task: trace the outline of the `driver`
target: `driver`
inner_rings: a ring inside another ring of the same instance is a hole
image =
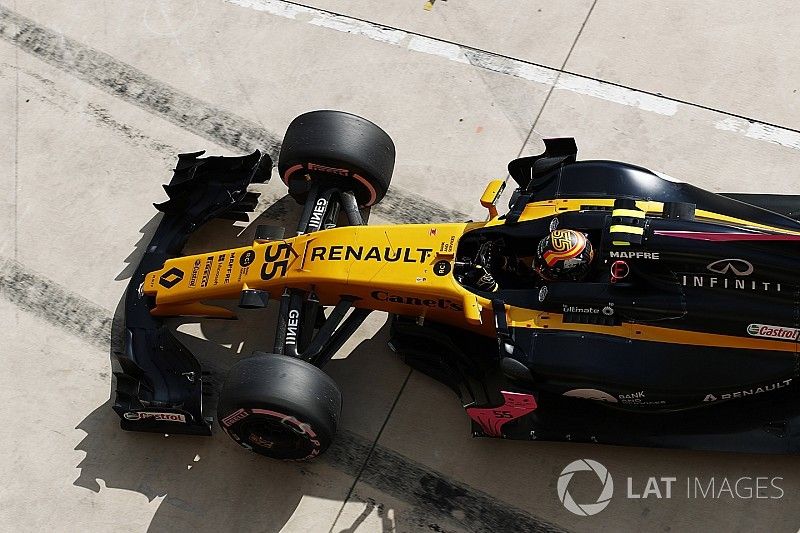
[[[589,272],[594,253],[591,243],[584,233],[569,229],[555,229],[540,241],[537,249],[537,253],[534,263],[536,272],[544,279],[550,281],[582,281]]]
[[[507,279],[532,279],[534,272],[543,279],[549,281],[582,281],[589,272],[594,252],[590,241],[584,233],[568,229],[555,229],[539,242],[535,256],[521,257],[507,253],[502,240],[487,241],[481,245],[474,260],[465,264],[466,271],[458,277],[463,284],[485,292],[496,292],[500,287],[496,278]]]

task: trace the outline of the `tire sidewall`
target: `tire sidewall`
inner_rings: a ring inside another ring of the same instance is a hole
[[[333,440],[341,410],[341,393],[333,380],[320,369],[302,360],[286,356],[270,354],[257,354],[239,361],[232,366],[221,391],[217,409],[217,416],[220,427],[237,443],[258,453],[280,459],[299,460],[310,459],[324,452]],[[262,442],[252,436],[252,429],[256,423],[269,423],[270,426],[297,438],[304,453],[294,453],[298,450],[283,450],[267,439]]]
[[[294,119],[287,129],[281,148],[278,164],[279,174],[290,190],[290,194],[298,201],[303,202],[313,181],[324,180],[333,185],[354,190],[360,207],[368,207],[379,202],[388,191],[395,162],[395,146],[388,134],[372,122],[356,115],[339,111],[321,110],[303,114]]]

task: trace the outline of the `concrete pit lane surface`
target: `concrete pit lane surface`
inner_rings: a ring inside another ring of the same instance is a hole
[[[326,369],[340,385],[345,400],[340,435],[326,455],[310,463],[279,463],[245,452],[217,428],[211,438],[122,432],[110,405],[110,353],[121,346],[121,294],[159,218],[151,203],[160,201],[177,153],[206,149],[210,154],[239,155],[258,147],[277,157],[283,132],[293,117],[313,109],[339,109],[363,116],[382,126],[397,143],[397,163],[390,195],[373,211],[372,224],[480,219],[486,215],[478,200],[488,179],[505,177],[506,164],[518,155],[540,153],[543,137],[575,136],[581,157],[626,160],[715,191],[800,193],[800,63],[797,59],[800,17],[792,2],[755,3],[576,0],[571,2],[447,0],[367,3],[350,0],[185,0],[34,2],[0,0],[0,130],[5,141],[0,159],[0,313],[5,328],[0,348],[3,431],[0,464],[0,531],[54,531],[598,531],[797,531],[800,526],[800,458],[470,438],[469,420],[450,390],[404,365],[388,348],[386,315],[373,314]],[[234,360],[271,345],[275,308],[242,312],[238,322],[182,319],[169,322],[219,385]],[[212,221],[191,237],[186,253],[249,244],[257,223],[293,225],[300,213],[279,179],[255,187],[263,196],[248,224]]]

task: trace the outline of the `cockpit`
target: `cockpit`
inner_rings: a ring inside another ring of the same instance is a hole
[[[483,228],[466,233],[461,239],[458,246],[454,273],[456,280],[467,289],[484,297],[519,300],[521,295],[524,302],[532,302],[531,295],[536,295],[542,286],[554,282],[580,282],[597,279],[601,270],[597,256],[597,249],[600,245],[600,230],[584,227],[575,229],[560,227],[557,217],[549,220],[529,221],[510,226],[506,225]]]

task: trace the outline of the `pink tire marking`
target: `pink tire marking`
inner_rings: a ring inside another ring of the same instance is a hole
[[[361,207],[368,207],[374,204],[377,198],[377,191],[371,183],[363,177],[355,173],[352,173],[351,177],[355,179],[363,185],[367,189],[369,196],[369,200]],[[289,181],[295,172],[304,169],[304,164],[297,164],[286,170],[282,177],[283,182],[288,186]]]
[[[377,193],[374,187],[364,178],[359,175],[355,173],[351,176],[360,182],[368,189],[370,196],[369,200],[367,202],[363,207],[368,207],[374,204],[377,197]]]
[[[282,423],[292,425],[297,429],[311,438],[315,440],[317,436],[309,424],[299,422],[294,416],[283,414],[275,411],[260,409],[252,409],[252,414],[263,414],[280,419]]]
[[[287,186],[290,178],[293,173],[304,168],[302,164],[298,164],[289,168],[284,174],[282,178],[282,179]]]

